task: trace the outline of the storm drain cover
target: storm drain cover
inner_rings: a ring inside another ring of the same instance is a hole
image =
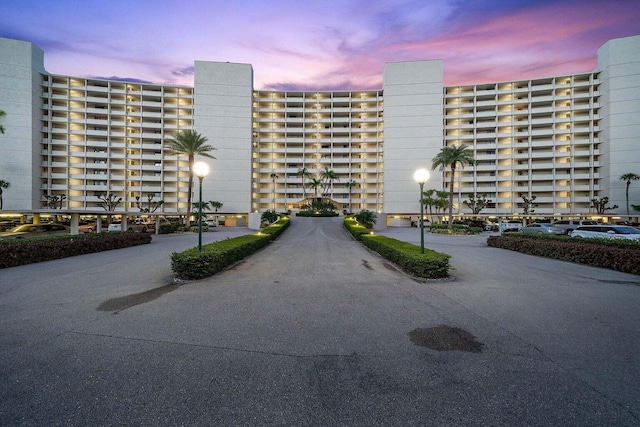
[[[478,353],[481,351],[483,344],[477,341],[473,335],[468,332],[458,328],[445,325],[439,325],[432,328],[418,328],[408,333],[409,338],[414,344],[438,351],[462,351]]]

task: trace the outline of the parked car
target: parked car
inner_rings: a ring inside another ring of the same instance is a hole
[[[107,230],[109,231],[107,232],[118,232],[122,231],[121,226],[121,221],[112,221],[108,226]]]
[[[565,230],[559,227],[554,226],[550,224],[544,223],[539,223],[535,222],[537,223],[532,223],[522,227],[521,231],[524,233],[539,233],[546,234],[563,235],[565,234]]]
[[[30,238],[57,235],[62,235],[69,234],[70,230],[68,226],[61,224],[50,223],[48,224],[24,224],[16,227],[6,232],[0,233],[0,240],[11,239]]]
[[[17,227],[19,225],[19,221],[5,220],[7,221],[0,221],[0,232],[2,232],[10,230],[13,228]]]
[[[94,220],[83,220],[79,222],[78,230],[84,233],[92,233],[96,231],[96,226],[97,222]]]
[[[501,225],[501,230],[504,232],[516,232],[521,230],[523,226],[522,222],[517,220],[508,220],[510,221],[503,222]]]
[[[127,221],[127,231],[133,231],[146,233],[148,231],[155,231],[155,223],[144,219],[138,218],[133,220]],[[122,221],[116,220],[110,223],[108,227],[108,231],[113,232],[117,232],[122,231]]]
[[[555,222],[551,224],[564,230],[565,230],[565,234],[569,234],[579,226],[587,226],[598,225],[597,221],[591,220],[560,220]]]
[[[630,226],[612,225],[587,225],[583,226],[580,226],[573,230],[570,237],[595,238],[624,239],[640,241],[640,230]]]
[[[486,231],[499,231],[499,224],[489,221],[485,221],[483,228]]]

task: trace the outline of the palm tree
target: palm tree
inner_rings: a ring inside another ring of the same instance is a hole
[[[2,122],[2,121],[6,115],[6,112],[2,110],[0,110],[0,122]],[[0,133],[4,134],[5,132],[4,126],[1,123],[0,125]]]
[[[3,198],[2,200],[3,189],[8,188],[10,185],[10,183],[3,180],[0,180],[0,210],[2,210],[3,206]]]
[[[352,208],[352,189],[357,186],[357,185],[356,181],[352,180],[351,180],[346,183],[345,182],[345,187],[347,187],[349,191],[349,211],[351,214]]]
[[[474,158],[473,153],[468,146],[462,144],[458,146],[444,146],[441,150],[434,158],[432,162],[432,169],[436,169],[439,166],[441,171],[447,167],[451,167],[451,172],[449,194],[449,204],[448,208],[449,212],[448,225],[448,229],[452,228],[453,219],[452,215],[453,203],[454,189],[455,171],[459,164],[462,169],[465,164],[474,165],[476,162]]]
[[[217,214],[219,207],[220,209],[223,205],[223,203],[218,201],[209,201],[208,203],[211,209],[214,209],[214,213]]]
[[[309,170],[305,167],[298,169],[297,174],[301,176],[303,184],[302,186],[303,188],[303,199],[305,204],[307,203],[306,198],[307,198],[306,194],[306,190],[305,179],[310,176],[310,174]]]
[[[337,180],[339,181],[338,175],[333,171],[328,168],[330,167],[325,167],[325,168],[320,175],[322,183],[322,196],[328,193],[329,188],[333,181]]]
[[[626,174],[621,175],[620,180],[626,181],[626,206],[627,216],[630,217],[629,204],[629,189],[632,180],[639,180],[640,176],[634,173],[626,173]]]
[[[278,175],[274,173],[271,173],[270,176],[272,180],[273,186],[273,210],[275,213],[276,209],[276,180],[278,177]]]
[[[319,179],[315,178],[311,178],[307,184],[306,184],[309,188],[313,188],[314,190],[314,203],[317,199],[318,188],[322,186],[322,181]]]
[[[173,150],[173,154],[179,155],[183,154],[188,156],[189,177],[188,186],[187,214],[186,225],[189,228],[192,203],[193,171],[194,160],[196,155],[200,155],[206,157],[216,159],[208,153],[216,149],[211,146],[205,144],[208,139],[194,130],[185,130],[183,131],[178,131],[174,137],[169,142],[169,150]]]

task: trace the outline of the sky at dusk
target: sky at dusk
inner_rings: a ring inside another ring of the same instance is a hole
[[[384,62],[443,59],[445,85],[467,84],[547,77],[593,71],[597,64],[597,49],[609,39],[640,34],[640,0],[261,0],[39,0],[0,0],[0,37],[31,41],[45,51],[45,68],[49,73],[83,77],[117,79],[193,86],[193,60],[252,63],[255,89],[304,90],[381,89]]]

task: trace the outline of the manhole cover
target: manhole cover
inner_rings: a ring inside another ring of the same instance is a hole
[[[408,333],[409,338],[414,344],[438,351],[462,351],[478,353],[481,351],[483,344],[477,341],[473,335],[468,332],[461,329],[445,325],[439,325],[432,328],[418,328]]]

